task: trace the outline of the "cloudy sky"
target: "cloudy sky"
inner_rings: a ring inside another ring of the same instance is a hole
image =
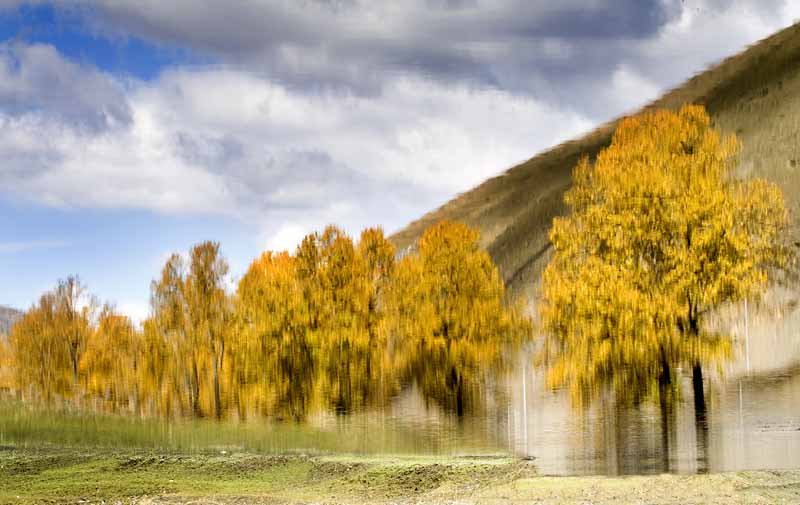
[[[78,273],[93,292],[139,319],[146,315],[149,285],[168,255],[206,239],[219,240],[236,276],[263,250],[293,248],[305,233],[335,222],[354,234],[366,225],[382,225],[389,233],[462,191],[548,147],[639,106],[698,71],[800,18],[800,4],[791,0],[400,0],[76,0],[66,3],[0,1],[0,303],[25,308],[61,277]]]

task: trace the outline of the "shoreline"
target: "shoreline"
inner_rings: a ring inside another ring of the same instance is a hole
[[[244,453],[167,453],[148,450],[141,451],[53,447],[25,447],[3,446],[0,450],[0,503],[134,503],[138,504],[227,503],[307,504],[312,503],[366,504],[373,503],[469,504],[473,503],[502,504],[520,503],[605,505],[614,503],[659,504],[703,503],[708,504],[763,504],[800,503],[800,470],[757,471],[696,475],[670,474],[647,476],[601,477],[563,477],[538,475],[535,461],[511,457],[358,456],[354,455],[263,455]]]

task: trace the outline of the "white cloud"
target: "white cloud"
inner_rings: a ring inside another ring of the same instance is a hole
[[[35,250],[64,248],[69,245],[67,241],[49,240],[35,240],[33,241],[12,241],[0,242],[0,254],[7,253],[11,254],[16,253],[27,252]]]
[[[271,234],[265,242],[265,250],[280,251],[288,251],[293,252],[296,247],[305,236],[314,230],[311,228],[296,224],[291,223],[279,227],[275,232]]]
[[[147,81],[103,72],[88,62],[75,63],[47,44],[0,43],[0,196],[61,208],[142,209],[162,214],[221,215],[237,218],[252,228],[253,242],[274,249],[292,249],[305,234],[335,222],[355,237],[363,226],[380,224],[390,232],[517,162],[612,117],[633,110],[690,75],[789,24],[800,15],[800,2],[777,0],[649,0],[533,2],[526,0],[419,0],[388,2],[302,0],[220,1],[82,0],[65,9],[66,30],[89,30],[91,36],[106,37],[124,53],[127,36],[141,38],[148,51],[156,47],[217,62],[218,66],[170,66]],[[137,301],[129,286],[114,287],[121,310],[140,320],[147,314],[147,300]],[[25,241],[11,235],[0,247],[0,254],[60,246],[58,241]],[[239,274],[246,269],[251,245],[223,244],[224,248],[240,250],[231,269]],[[151,250],[154,264],[146,269],[157,274],[166,258]],[[0,0],[0,10],[35,1]]]
[[[100,129],[130,122],[130,118],[122,84],[92,67],[77,64],[62,58],[53,46],[40,44],[2,43],[0,47],[0,108],[18,112],[39,111],[84,128]]]
[[[27,110],[0,113],[0,152],[6,161],[0,168],[5,193],[45,205],[84,208],[134,208],[164,212],[238,216],[274,233],[269,243],[289,248],[299,232],[337,220],[354,228],[374,224],[395,227],[458,191],[464,190],[539,150],[588,128],[592,124],[578,114],[550,107],[531,98],[491,89],[405,76],[390,81],[379,96],[364,96],[335,91],[311,92],[278,84],[259,75],[228,68],[170,70],[151,82],[127,82],[124,105],[130,110],[130,123],[89,131],[45,110]]]
[[[50,45],[3,44],[0,59],[0,192],[39,204],[75,208],[133,208],[169,213],[234,216],[251,223],[270,248],[291,248],[307,232],[335,221],[355,235],[360,227],[382,223],[389,231],[504,169],[617,114],[633,110],[692,73],[787,24],[798,13],[791,3],[771,2],[770,6],[734,0],[659,2],[621,17],[617,36],[577,12],[580,1],[548,8],[514,0],[505,0],[490,9],[485,2],[420,2],[402,4],[310,2],[301,8],[292,2],[247,3],[239,11],[214,3],[204,10],[189,2],[100,2],[93,26],[205,50],[220,56],[220,66],[167,69],[150,82],[123,78],[66,60]],[[223,10],[244,24],[219,25],[219,30],[198,29],[217,24]],[[618,12],[602,1],[591,4],[597,17]],[[246,28],[265,21],[276,30]]]
[[[679,18],[668,24],[654,36],[637,44],[631,58],[631,63],[639,74],[648,76],[663,87],[672,87],[680,84],[693,75],[756,42],[793,23],[796,15],[791,12],[798,9],[796,2],[733,0],[687,0]]]
[[[138,301],[124,301],[126,302],[119,303],[116,308],[118,312],[129,317],[134,324],[138,325],[148,318],[150,311],[149,304]]]
[[[624,64],[617,67],[612,74],[610,100],[614,102],[609,104],[610,108],[628,113],[635,112],[635,108],[639,107],[642,104],[652,101],[658,97],[660,90],[659,86],[642,75],[635,69]]]
[[[147,110],[138,110],[131,126],[97,133],[84,131],[39,113],[32,113],[19,116],[0,114],[0,151],[5,159],[0,171],[4,193],[48,206],[91,208],[142,208],[165,212],[203,212],[224,213],[230,207],[224,193],[219,191],[220,181],[214,174],[199,171],[172,153],[173,146],[156,125],[147,120]]]

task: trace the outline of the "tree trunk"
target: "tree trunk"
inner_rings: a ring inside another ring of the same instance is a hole
[[[464,411],[464,398],[463,383],[462,379],[459,375],[454,366],[450,369],[450,375],[448,381],[447,380],[451,392],[455,393],[455,412],[460,422],[463,419]]]
[[[202,413],[200,409],[199,398],[199,376],[196,362],[193,358],[192,363],[192,375],[193,373],[191,388],[192,412],[195,417],[202,417]]]
[[[704,395],[703,377],[702,368],[699,362],[696,362],[693,367],[693,387],[694,397],[695,415],[705,418],[706,410],[706,405]]]
[[[694,364],[692,380],[693,384],[696,437],[698,473],[708,473],[708,427],[706,405],[704,394],[702,367],[699,362]]]
[[[214,339],[210,338],[212,358],[212,364],[214,404],[214,414],[216,419],[221,419],[222,415],[220,381],[220,370],[222,366],[221,359],[222,354],[224,351],[224,344],[220,343],[219,351],[217,345],[214,345]]]
[[[456,402],[456,411],[459,421],[463,419],[464,413],[464,399],[463,386],[460,380],[457,387]]]
[[[671,386],[671,371],[663,347],[661,350],[662,368],[659,380],[659,402],[661,418],[662,465],[663,472],[668,472],[670,468],[669,435],[670,419],[669,390]]]
[[[213,371],[214,393],[214,405],[215,415],[217,419],[221,419],[222,415],[221,408],[221,394],[220,390],[219,369],[216,358],[213,364]]]
[[[133,401],[134,403],[134,412],[137,418],[142,416],[140,399],[139,386],[138,379],[134,383]]]

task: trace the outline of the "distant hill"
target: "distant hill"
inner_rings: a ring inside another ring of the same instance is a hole
[[[23,312],[4,306],[0,306],[0,335],[7,335],[10,331],[10,329],[13,323],[22,316]]]
[[[760,41],[744,51],[697,75],[644,108],[678,108],[685,103],[705,104],[717,127],[724,131],[737,133],[744,146],[740,159],[741,170],[770,179],[782,187],[788,205],[795,217],[800,215],[800,81],[800,23]],[[400,250],[413,243],[426,227],[442,219],[461,221],[479,229],[482,234],[482,244],[494,259],[512,292],[532,297],[550,253],[548,233],[553,217],[564,213],[563,194],[570,185],[572,169],[580,158],[586,155],[593,157],[608,144],[618,119],[600,127],[588,134],[550,149],[461,195],[409,225],[390,237]],[[792,236],[798,237],[796,218]]]

